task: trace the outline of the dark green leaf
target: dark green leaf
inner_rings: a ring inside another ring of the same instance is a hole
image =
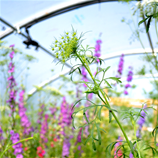
[[[89,135],[84,144],[85,146],[89,140],[90,140],[91,136],[92,135]]]
[[[109,109],[109,124],[112,120],[112,114]]]
[[[85,111],[83,113],[85,119],[88,124],[89,124],[88,118],[87,117]]]
[[[99,109],[98,116],[99,120],[101,120],[101,111],[103,107],[103,106]]]
[[[105,134],[106,132],[104,129],[100,128],[98,129],[102,130]]]
[[[96,146],[94,141],[93,139],[92,144],[93,150],[96,151]]]
[[[84,145],[83,138],[83,129],[85,128],[82,128],[81,133],[81,141]]]
[[[147,23],[146,30],[147,33],[149,30],[151,19],[151,17],[150,17]]]
[[[149,18],[146,18],[142,20],[138,23],[138,26],[147,20]]]
[[[98,124],[96,123],[95,123],[97,128],[97,132],[99,141],[99,145],[101,145],[101,135]]]
[[[110,87],[108,88],[112,88],[110,84],[105,80],[107,79],[104,79],[105,83]]]

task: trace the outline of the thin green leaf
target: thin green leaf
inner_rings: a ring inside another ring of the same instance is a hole
[[[112,119],[112,114],[110,110],[109,111],[109,123],[111,123]]]
[[[92,146],[94,151],[96,151],[96,146],[94,140],[92,140]]]
[[[83,113],[85,119],[88,124],[89,124],[88,118],[87,117],[85,111]]]
[[[105,80],[107,79],[104,79],[105,83],[110,87],[108,88],[112,88],[110,84],[109,85],[108,81]]]
[[[138,26],[147,20],[149,18],[146,18],[142,20],[138,23]]]
[[[95,123],[97,128],[97,132],[99,141],[99,145],[101,145],[101,134],[99,129],[100,129],[97,123]]]
[[[89,140],[90,140],[91,136],[92,135],[89,135],[84,144],[85,146]]]
[[[103,131],[105,133],[107,132],[103,129],[99,127],[99,129]]]
[[[81,141],[84,145],[83,138],[83,129],[85,128],[82,128],[81,133]]]
[[[103,106],[99,109],[98,116],[99,120],[101,120],[101,111],[103,107]]]
[[[104,68],[104,72],[106,72],[110,67],[109,65],[105,70]]]

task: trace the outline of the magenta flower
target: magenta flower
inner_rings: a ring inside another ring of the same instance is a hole
[[[71,124],[72,120],[71,116],[73,112],[70,106],[67,104],[66,99],[64,96],[63,99],[61,106],[61,111],[59,117],[59,121],[58,125],[60,125],[62,129],[63,129],[60,133],[65,136],[64,128],[67,126],[69,126]]]
[[[76,144],[81,142],[81,138],[82,128],[80,128],[77,138],[76,143],[75,141],[75,145],[78,145]]]
[[[24,135],[29,135],[31,132],[32,131],[31,124],[25,112],[26,112],[26,108],[24,106],[24,96],[25,90],[22,90],[19,94],[20,98],[19,99],[19,115],[21,118],[21,126],[22,126],[24,130],[23,134],[24,132]]]
[[[16,45],[13,44],[11,45],[10,46],[10,47],[14,47]]]
[[[69,141],[69,139],[65,138],[64,142],[63,143],[62,156],[63,158],[68,157],[69,157],[69,150],[71,145]]]
[[[117,143],[115,144],[114,151],[114,158],[121,158],[122,156],[122,150],[120,148],[118,151],[119,146],[123,145],[122,144],[122,138],[119,136],[117,140]]]
[[[0,143],[3,138],[2,133],[3,135],[3,130],[2,129],[0,125]]]
[[[14,56],[14,51],[12,51],[9,56],[10,56],[11,60]]]
[[[41,124],[42,117],[43,119],[45,105],[43,103],[40,107],[40,111],[38,113],[39,119],[38,117],[37,123],[40,124]]]
[[[48,121],[49,115],[47,114],[45,114],[44,119],[43,123],[42,121],[40,136],[43,143],[47,143],[48,141],[47,137],[48,127]]]

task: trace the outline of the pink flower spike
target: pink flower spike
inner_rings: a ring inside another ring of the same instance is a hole
[[[9,56],[11,57],[9,58],[13,58],[14,52],[15,51],[12,51]]]
[[[16,45],[13,44],[11,45],[10,46],[10,47],[14,47]]]

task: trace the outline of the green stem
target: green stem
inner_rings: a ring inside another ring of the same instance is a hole
[[[157,24],[157,17],[155,17],[155,28],[157,37],[158,39],[158,35]],[[155,6],[154,10],[155,8],[155,14],[157,10],[156,4]]]
[[[18,142],[11,145],[4,150],[0,157],[1,158],[2,158],[2,157],[6,151],[12,147],[13,146],[21,142],[25,142],[24,141],[33,139],[33,137],[28,137],[30,138],[23,139],[19,141]]]
[[[138,153],[139,158],[141,158],[140,153],[139,147],[136,134],[136,129],[135,122],[133,123],[134,127],[134,130],[136,142]]]
[[[130,147],[131,151],[134,149],[131,149],[130,142],[121,124],[114,112],[113,111],[111,112],[116,121],[120,128],[127,142],[129,147]],[[76,53],[77,56],[81,62],[88,72],[93,81],[96,86],[98,86],[98,85],[95,80],[92,74],[88,65],[84,63],[80,56]],[[103,104],[107,104],[110,108],[110,105],[106,97],[105,96],[103,91],[102,90],[101,88],[100,91],[102,95],[105,100],[105,102],[100,95],[99,96],[99,92],[98,94],[99,98],[105,103]]]

